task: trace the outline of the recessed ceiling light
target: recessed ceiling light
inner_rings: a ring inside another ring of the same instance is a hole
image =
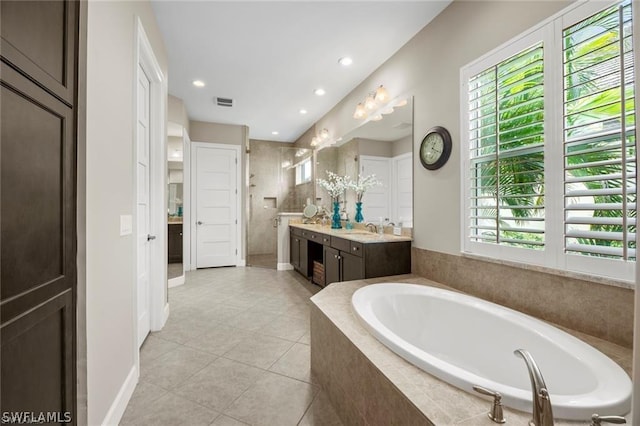
[[[277,131],[272,131],[272,135],[277,135],[280,133]]]
[[[322,96],[326,94],[326,91],[324,89],[320,88],[319,88],[314,91],[314,94],[318,96]]]
[[[191,83],[196,87],[198,87],[200,88],[205,86],[205,83],[203,81],[199,80],[195,80]]]
[[[352,58],[348,57],[343,57],[338,60],[339,64],[346,67],[351,65],[353,62]]]
[[[303,114],[307,114],[308,111],[305,109],[301,109],[300,108],[299,113],[305,115]]]

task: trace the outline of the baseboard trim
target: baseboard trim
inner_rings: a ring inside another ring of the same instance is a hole
[[[246,259],[241,259],[237,262],[236,266],[239,267],[245,267],[246,265]]]
[[[185,276],[184,274],[178,277],[172,278],[168,280],[168,288],[173,288],[184,284],[185,282]]]
[[[277,266],[277,270],[281,271],[286,270],[292,270],[294,269],[292,265],[289,263],[278,263]]]
[[[101,424],[107,426],[117,426],[121,419],[132,396],[138,381],[138,369],[133,365],[129,373]]]

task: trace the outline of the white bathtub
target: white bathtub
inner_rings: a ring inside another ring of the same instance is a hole
[[[532,407],[530,378],[524,361],[512,353],[520,347],[529,351],[540,368],[551,396],[554,417],[575,420],[588,420],[594,412],[603,415],[625,415],[630,411],[632,386],[629,377],[616,363],[594,348],[574,337],[541,321],[516,311],[473,297],[441,289],[421,285],[398,283],[387,283],[366,286],[356,291],[352,298],[353,308],[367,329],[380,341],[403,358],[427,372],[461,389],[473,393],[472,386],[479,385],[501,393],[506,406],[530,412]]]

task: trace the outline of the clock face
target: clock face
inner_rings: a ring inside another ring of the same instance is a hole
[[[426,137],[424,142],[421,147],[421,156],[426,164],[435,164],[440,157],[442,156],[444,148],[444,141],[441,135],[435,133],[431,133]]]
[[[429,130],[423,140],[419,152],[422,165],[429,170],[436,170],[443,166],[447,161],[450,155],[452,146],[451,138],[449,133],[444,127],[436,126]]]

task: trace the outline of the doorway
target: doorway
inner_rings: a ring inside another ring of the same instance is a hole
[[[224,266],[236,266],[239,262],[240,224],[240,196],[239,192],[240,172],[239,158],[240,154],[240,146],[231,145],[193,142],[191,146],[191,205],[193,209],[191,220],[191,228],[194,233],[191,239],[193,261],[196,268],[204,268]]]
[[[168,261],[167,274],[169,288],[184,284],[185,280],[185,269],[186,259],[184,247],[185,235],[186,201],[185,197],[184,160],[185,146],[188,139],[185,129],[180,124],[169,122],[168,129],[167,160],[168,173],[167,178],[168,185],[167,212],[168,227],[167,232],[168,244],[167,257]]]

